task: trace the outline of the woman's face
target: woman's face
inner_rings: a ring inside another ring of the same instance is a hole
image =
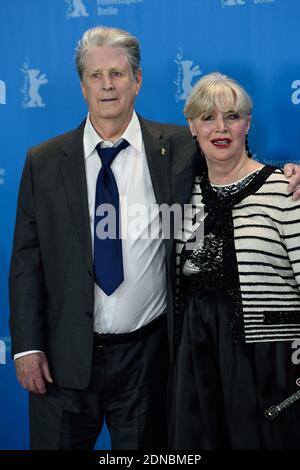
[[[189,123],[192,134],[196,136],[202,151],[208,161],[216,162],[227,161],[230,159],[234,159],[238,160],[246,155],[245,144],[245,137],[250,127],[251,116],[244,117],[240,114],[232,111],[223,112],[216,108],[213,112],[204,118],[197,118]]]

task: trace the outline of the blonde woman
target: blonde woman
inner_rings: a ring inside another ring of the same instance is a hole
[[[192,201],[196,213],[204,204],[204,238],[192,250],[187,249],[186,241],[191,241],[198,226],[197,217],[185,219],[184,240],[177,243],[178,283],[176,319],[179,347],[177,355],[176,375],[175,449],[277,449],[300,448],[299,429],[300,416],[299,365],[292,363],[292,341],[300,337],[300,220],[299,201],[294,201],[287,191],[288,181],[281,169],[261,164],[252,159],[247,144],[247,136],[251,124],[252,102],[245,90],[235,81],[219,73],[212,73],[199,80],[186,103],[185,112],[193,136],[197,139],[206,168],[195,180]]]

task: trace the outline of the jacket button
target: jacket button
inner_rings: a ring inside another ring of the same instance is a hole
[[[91,312],[86,312],[86,316],[87,314],[88,318],[92,318],[93,317],[93,313]]]

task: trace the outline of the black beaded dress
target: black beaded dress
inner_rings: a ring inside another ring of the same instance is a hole
[[[300,449],[300,443],[300,366],[292,362],[291,341],[273,341],[246,343],[243,334],[243,319],[238,272],[235,250],[232,211],[233,206],[261,187],[274,168],[266,166],[251,174],[239,182],[225,187],[214,187],[209,183],[207,175],[202,176],[200,183],[202,198],[207,215],[205,219],[204,242],[192,251],[182,250],[180,258],[182,307],[179,345],[175,368],[175,410],[174,449],[210,450],[227,449]]]

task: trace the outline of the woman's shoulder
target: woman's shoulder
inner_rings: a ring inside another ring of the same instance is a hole
[[[288,190],[288,187],[290,179],[284,175],[284,172],[282,168],[275,168],[274,166],[274,171],[269,174],[265,181],[257,192],[258,195],[265,196],[269,199],[274,207],[280,209],[284,208],[290,210],[298,208],[300,205],[300,200],[294,201],[292,197],[293,194]]]
[[[277,190],[281,190],[285,192],[287,192],[287,187],[289,183],[289,178],[286,177],[282,168],[272,167],[273,166],[266,165],[271,169],[273,168],[273,171],[269,174],[264,183],[261,187],[267,186],[271,189],[273,189],[277,188]]]
[[[269,165],[265,165],[267,166],[274,170],[271,172],[267,179],[268,180],[273,181],[277,181],[288,182],[288,178],[284,175],[284,172],[282,168],[277,167]]]

